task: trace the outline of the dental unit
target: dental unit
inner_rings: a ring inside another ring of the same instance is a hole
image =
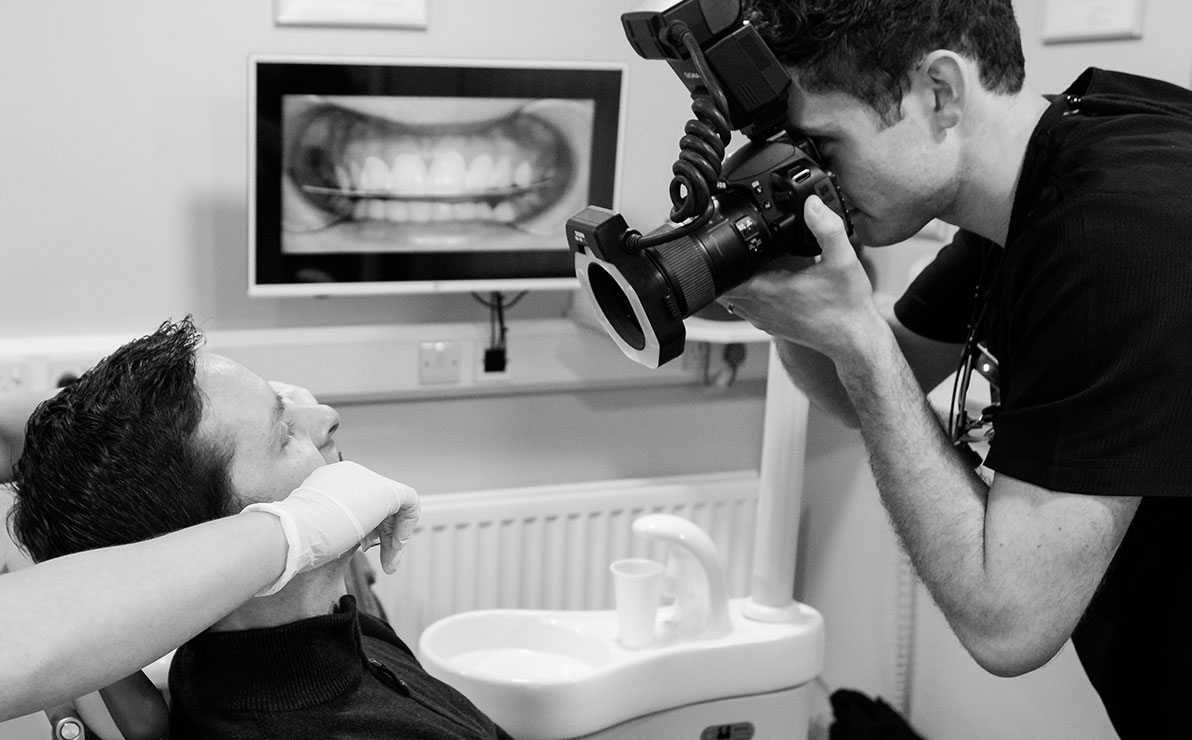
[[[824,645],[823,618],[813,609],[788,599],[786,604],[765,605],[751,598],[730,598],[723,564],[710,537],[694,523],[671,514],[648,514],[633,521],[636,536],[667,543],[668,557],[663,590],[674,602],[654,613],[655,604],[648,605],[654,635],[643,645],[626,645],[618,628],[618,610],[570,611],[499,609],[464,612],[436,621],[423,632],[418,648],[426,671],[457,688],[511,734],[523,740],[626,740],[633,738],[806,738],[809,725],[808,686],[822,668]],[[777,531],[759,516],[759,533],[764,539]]]

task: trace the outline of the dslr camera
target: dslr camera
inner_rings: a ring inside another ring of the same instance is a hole
[[[641,9],[621,15],[622,24],[632,48],[645,59],[665,59],[691,93],[694,118],[686,124],[670,187],[671,219],[647,235],[630,228],[618,212],[591,205],[567,220],[566,232],[581,287],[593,302],[602,326],[628,357],[654,369],[683,353],[685,338],[684,319],[706,307],[725,292],[743,282],[780,254],[813,257],[821,250],[801,217],[805,200],[813,194],[842,217],[851,234],[847,210],[833,175],[822,168],[812,142],[787,124],[792,80],[754,29],[744,20],[740,0],[684,0],[664,9]],[[749,140],[725,159],[733,130],[743,133]]]

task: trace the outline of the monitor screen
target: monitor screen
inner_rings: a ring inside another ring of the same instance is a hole
[[[616,209],[625,84],[624,65],[422,60],[391,58],[280,58],[257,56],[250,58],[249,293],[255,296],[285,296],[486,291],[576,288],[574,265],[564,232],[565,221],[590,203]]]

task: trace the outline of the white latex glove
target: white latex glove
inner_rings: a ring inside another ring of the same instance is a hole
[[[263,596],[275,593],[285,586],[295,574],[313,569],[339,558],[359,545],[366,549],[379,542],[381,546],[380,561],[385,572],[393,573],[405,545],[415,529],[420,511],[418,496],[412,488],[382,476],[356,463],[343,461],[318,468],[283,501],[250,504],[244,512],[261,511],[273,514],[280,519],[289,546],[285,571],[275,583],[256,595]]]

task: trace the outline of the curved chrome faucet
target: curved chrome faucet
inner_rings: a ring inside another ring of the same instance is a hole
[[[675,602],[671,628],[672,635],[678,638],[713,638],[729,633],[732,628],[728,608],[728,586],[724,567],[715,545],[707,534],[691,521],[674,515],[657,513],[641,516],[631,525],[635,534],[663,541],[671,545],[667,568]]]

